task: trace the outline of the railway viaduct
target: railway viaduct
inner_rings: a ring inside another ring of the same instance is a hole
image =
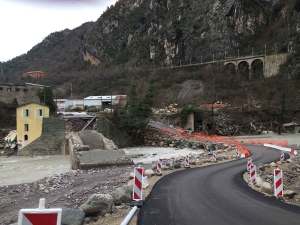
[[[281,53],[283,54],[265,55],[247,56],[235,58],[229,58],[225,60],[223,60],[223,65],[227,67],[231,66],[229,65],[234,65],[236,73],[240,79],[240,70],[242,66],[243,65],[249,68],[249,72],[245,78],[246,80],[250,80],[252,79],[253,71],[253,64],[258,61],[261,61],[263,66],[263,76],[266,77],[271,77],[276,75],[279,71],[280,65],[284,63],[288,57],[289,53]]]

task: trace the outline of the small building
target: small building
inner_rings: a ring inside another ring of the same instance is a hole
[[[117,105],[121,108],[125,107],[127,103],[127,95],[117,95],[115,99],[114,98],[114,102],[113,105]]]
[[[44,118],[49,118],[49,107],[39,103],[25,103],[27,104],[20,105],[17,109],[17,135],[18,143],[21,148],[26,146],[41,136],[42,130],[43,117]]]
[[[84,98],[83,101],[84,106],[90,107],[101,108],[102,106],[102,96],[91,96]]]
[[[43,78],[45,74],[43,73],[45,72],[39,71],[33,71],[29,72],[23,73],[23,77],[30,77],[35,79],[42,78]]]
[[[217,110],[225,108],[227,106],[224,104],[218,104],[214,103],[216,104],[200,104],[200,109],[209,110],[211,110],[213,108],[214,111],[218,111]]]
[[[55,100],[57,111],[62,112],[65,110],[65,105],[66,99],[55,99]]]
[[[65,109],[72,109],[77,108],[84,109],[84,101],[81,99],[66,99],[65,102]]]

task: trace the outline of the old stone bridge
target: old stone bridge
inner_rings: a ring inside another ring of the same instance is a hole
[[[235,58],[227,58],[229,59],[223,61],[223,66],[224,64],[227,68],[231,65],[233,65],[235,69],[236,73],[241,80],[241,75],[247,76],[243,79],[250,80],[252,79],[253,71],[253,67],[254,63],[259,62],[262,64],[262,69],[264,78],[265,77],[270,77],[275,76],[278,72],[281,64],[282,64],[286,61],[288,54],[289,53],[281,53],[283,54],[265,55],[247,56]],[[248,73],[243,73],[242,70],[248,70]]]
[[[289,53],[280,53],[282,54],[262,55],[255,55],[245,56],[233,58],[228,58],[221,60],[215,60],[207,62],[196,63],[192,64],[192,63],[184,65],[175,66],[171,64],[171,66],[152,69],[154,70],[186,67],[201,65],[213,65],[211,64],[224,65],[227,69],[231,69],[238,79],[243,80],[249,80],[253,79],[254,69],[259,70],[259,75],[265,77],[271,77],[276,75],[279,71],[280,65],[284,63],[288,57]]]

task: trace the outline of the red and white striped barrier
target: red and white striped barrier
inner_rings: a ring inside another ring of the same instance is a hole
[[[284,160],[284,152],[281,152],[280,159],[281,162],[285,161]]]
[[[189,155],[186,155],[185,162],[185,167],[189,167]]]
[[[214,162],[217,162],[217,154],[215,150],[213,153],[213,158]]]
[[[236,158],[240,157],[239,156],[239,151],[240,150],[236,149]]]
[[[250,179],[251,183],[255,183],[256,181],[256,166],[252,164],[251,163],[250,170]]]
[[[162,158],[159,158],[157,162],[157,168],[156,173],[157,175],[161,175],[162,164],[163,160]]]
[[[298,155],[297,151],[291,148],[288,148],[274,145],[268,144],[264,144],[265,147],[269,147],[277,149],[282,151],[289,152],[295,155]]]
[[[250,171],[250,168],[252,164],[252,159],[250,158],[248,158],[247,167],[247,171]]]
[[[282,174],[282,170],[278,169],[275,169],[274,172],[274,194],[276,197],[279,196],[283,196],[283,183]]]
[[[142,192],[143,176],[143,168],[139,167],[136,167],[134,171],[134,178],[133,195],[133,200],[139,201],[142,200]]]

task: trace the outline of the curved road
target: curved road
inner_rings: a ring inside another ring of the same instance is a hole
[[[142,207],[138,216],[138,225],[196,225],[201,224],[208,225],[233,225],[237,224],[246,225],[278,225],[286,224],[291,225],[300,223],[300,207],[292,205],[286,204],[274,198],[266,197],[262,194],[250,188],[243,179],[242,175],[246,170],[247,158],[226,163],[204,167],[179,171],[166,176],[159,180],[151,191]],[[278,150],[274,150],[260,146],[247,146],[251,153],[251,157],[254,163],[269,163],[273,161],[278,161],[280,152]]]

